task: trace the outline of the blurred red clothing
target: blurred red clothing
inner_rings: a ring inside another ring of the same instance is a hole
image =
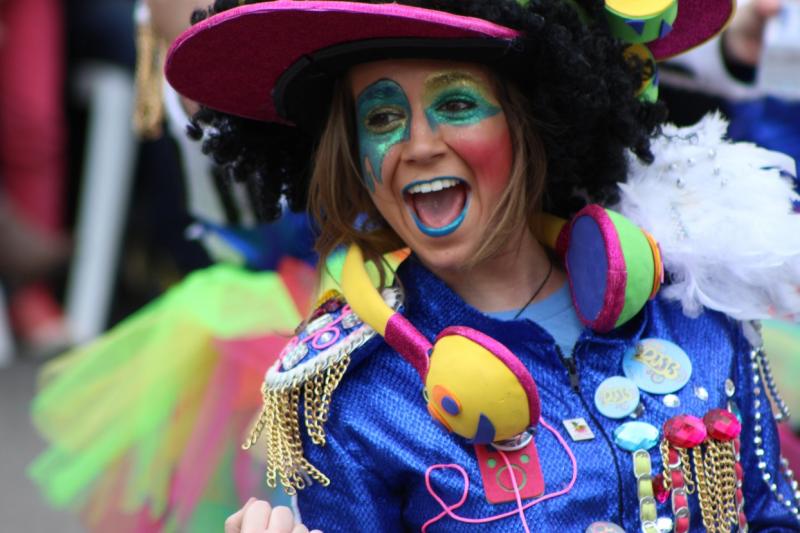
[[[65,154],[64,118],[62,96],[64,63],[62,5],[60,0],[2,0],[0,7],[0,192],[31,225],[55,233],[61,229],[64,192]]]

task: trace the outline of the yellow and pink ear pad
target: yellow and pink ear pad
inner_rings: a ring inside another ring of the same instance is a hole
[[[437,336],[433,344],[402,315],[386,305],[370,281],[364,266],[361,250],[352,244],[346,257],[342,275],[342,289],[350,307],[362,320],[374,329],[417,370],[423,382],[428,412],[448,430],[461,436],[475,444],[486,444],[513,439],[538,424],[540,409],[538,390],[532,377],[520,360],[503,344],[483,333],[472,328],[461,326],[448,327]]]
[[[540,227],[540,238],[555,249],[558,256],[563,260],[568,276],[574,306],[581,322],[595,331],[607,332],[625,323],[641,310],[647,301],[655,296],[663,281],[663,267],[657,243],[649,234],[621,215],[595,204],[583,208],[569,222],[547,215],[542,217]]]

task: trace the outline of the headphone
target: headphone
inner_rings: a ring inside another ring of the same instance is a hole
[[[524,445],[531,429],[538,424],[541,408],[537,387],[531,374],[517,356],[497,340],[473,328],[458,325],[445,328],[431,341],[400,313],[392,309],[386,304],[369,278],[360,248],[353,243],[346,254],[342,276],[343,294],[354,313],[383,337],[387,343],[414,367],[423,382],[428,412],[447,430],[463,437],[471,444]],[[627,322],[656,294],[663,280],[663,268],[657,243],[649,234],[621,215],[592,203],[580,211],[569,222],[547,214],[540,215],[537,232],[541,241],[556,252],[566,268],[572,298],[579,318],[584,325],[598,332],[606,332]]]

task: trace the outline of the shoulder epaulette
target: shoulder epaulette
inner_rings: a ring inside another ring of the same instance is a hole
[[[263,434],[267,453],[267,465],[266,482],[271,487],[276,487],[278,480],[291,496],[314,480],[326,487],[330,480],[304,457],[298,416],[302,391],[303,409],[306,431],[312,442],[317,445],[324,445],[326,440],[324,425],[327,420],[332,396],[350,363],[350,355],[377,333],[359,319],[347,304],[343,296],[335,291],[329,291],[322,296],[310,317],[298,326],[294,336],[284,348],[275,364],[268,370],[262,387],[263,407],[257,422],[243,448],[248,450]],[[396,309],[401,303],[400,289],[390,288],[382,292],[387,304]]]

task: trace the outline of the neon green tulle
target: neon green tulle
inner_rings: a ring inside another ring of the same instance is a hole
[[[280,276],[274,272],[250,273],[236,267],[219,265],[193,274],[162,297],[125,320],[103,337],[84,347],[78,348],[48,365],[42,374],[42,388],[31,407],[34,423],[52,446],[31,465],[29,472],[50,503],[58,507],[80,505],[88,488],[127,451],[134,450],[128,470],[129,478],[117,506],[134,511],[147,503],[155,515],[167,507],[172,466],[178,461],[218,356],[212,339],[248,336],[270,331],[284,332],[287,337],[301,318]]]

